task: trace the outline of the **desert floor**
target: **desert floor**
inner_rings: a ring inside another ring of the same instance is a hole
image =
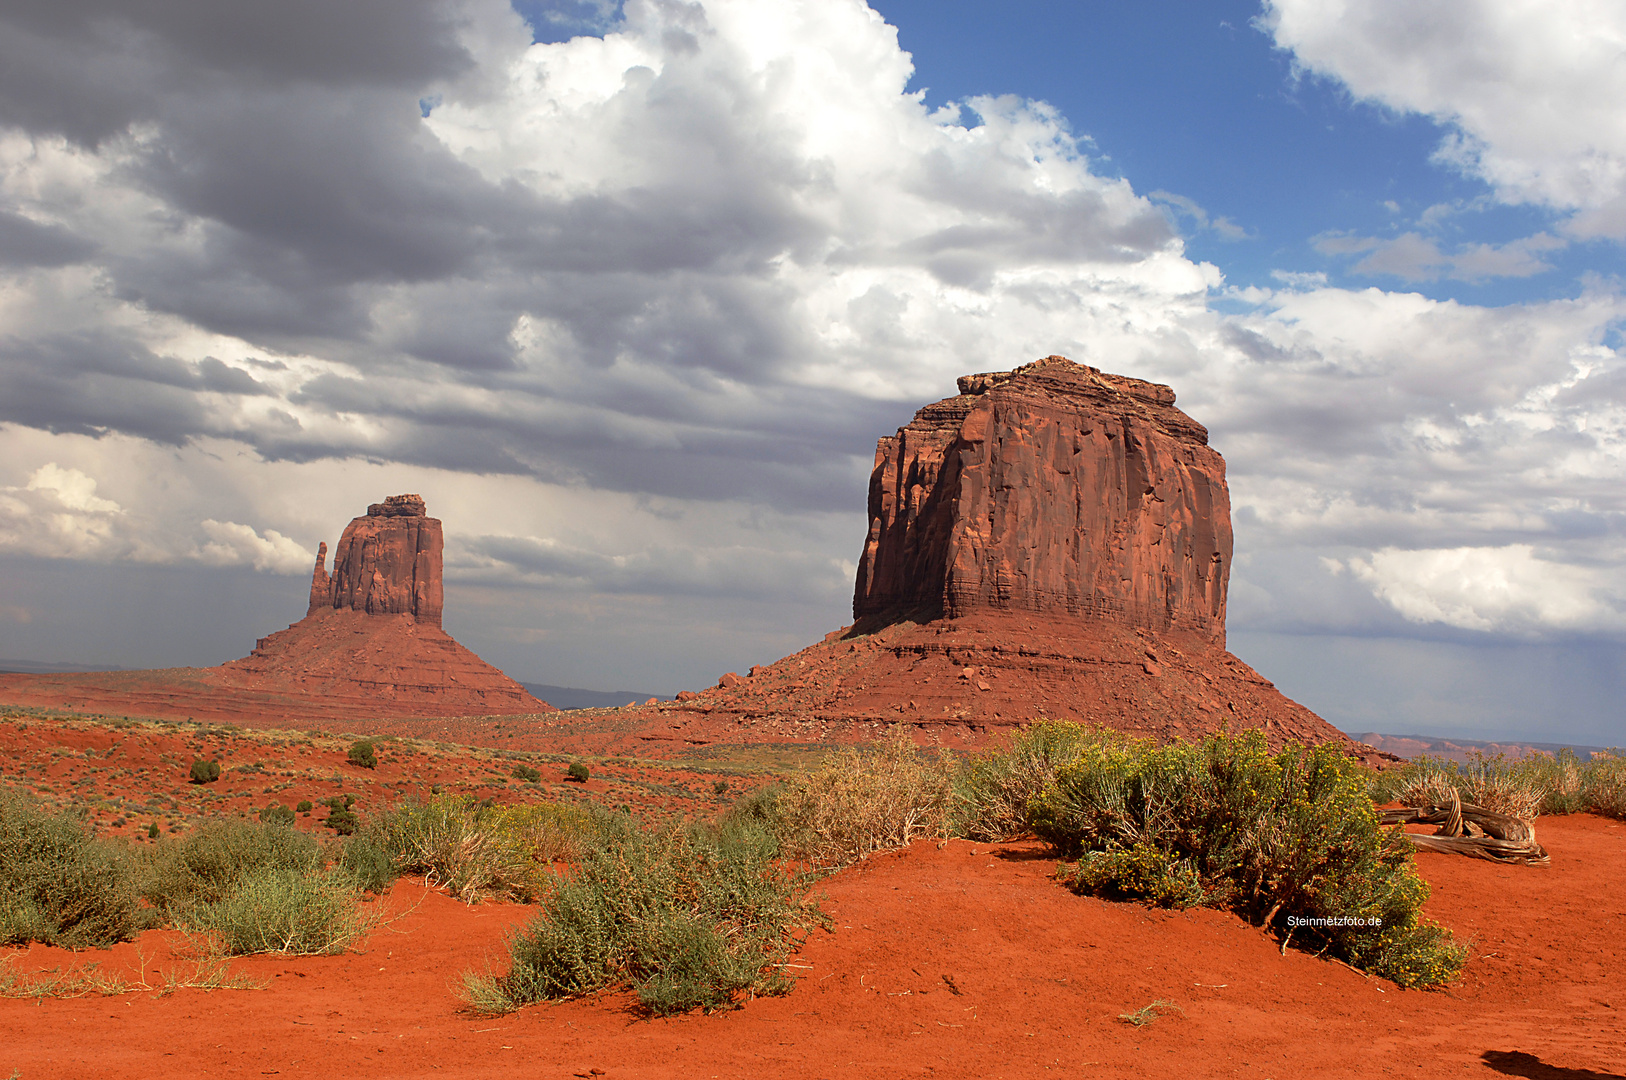
[[[795,990],[724,1013],[647,1020],[627,994],[533,1007],[495,1018],[466,1012],[454,992],[461,972],[500,962],[505,937],[532,909],[504,904],[464,905],[405,878],[378,905],[389,918],[357,953],[321,958],[250,957],[231,964],[264,989],[129,993],[0,1002],[0,1079],[314,1076],[323,1077],[1000,1077],[1417,1076],[1626,1077],[1626,824],[1580,814],[1537,822],[1553,865],[1530,869],[1423,853],[1418,865],[1434,889],[1428,911],[1473,946],[1465,978],[1446,991],[1408,991],[1276,943],[1232,915],[1213,911],[1170,912],[1076,896],[1053,881],[1054,862],[1037,845],[926,841],[839,872],[818,886],[834,930],[813,932],[794,961]],[[380,769],[367,774],[343,763],[343,740],[169,724],[99,724],[20,714],[0,721],[0,779],[91,808],[101,831],[133,833],[153,819],[180,827],[200,816],[352,790],[362,806],[435,786],[504,798],[590,798],[672,814],[702,813],[766,777],[748,765],[596,761],[588,792],[562,782],[558,764],[535,786],[507,780],[508,755],[408,740],[382,746]],[[153,931],[111,950],[74,953],[38,946],[0,951],[12,971],[66,971],[93,963],[133,984],[160,987],[185,943],[175,932]],[[190,755],[207,753],[228,765],[217,792],[183,784]],[[1157,1000],[1175,1006],[1140,1028],[1119,1018]]]

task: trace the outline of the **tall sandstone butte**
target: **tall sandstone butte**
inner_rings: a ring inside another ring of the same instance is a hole
[[[353,519],[341,534],[330,577],[325,568],[327,543],[319,544],[307,616],[324,609],[351,610],[372,615],[411,614],[417,622],[440,626],[444,604],[442,523],[426,516],[425,501],[415,493],[388,497],[384,503],[371,504],[366,515]]]
[[[1201,632],[1224,644],[1226,592],[1232,544],[1224,461],[1207,443],[1207,430],[1174,407],[1175,393],[1164,386],[1112,375],[1053,356],[1011,371],[961,377],[958,396],[921,409],[908,426],[879,441],[869,495],[870,527],[857,575],[853,613],[860,621],[907,615],[958,618],[980,611],[1032,612],[1110,620],[1161,632],[1176,627]]]
[[[249,656],[211,668],[87,674],[15,680],[0,676],[0,693],[20,703],[58,707],[69,701],[82,710],[214,718],[249,724],[322,723],[426,717],[442,718],[557,711],[453,639],[441,627],[444,604],[442,522],[429,516],[419,495],[397,495],[373,506],[343,529],[330,575],[325,541],[318,548],[305,619],[259,640]]]
[[[279,693],[318,694],[333,702],[348,701],[369,711],[407,715],[442,715],[547,711],[552,708],[447,635],[441,627],[444,604],[442,522],[427,516],[425,502],[418,494],[388,496],[346,526],[337,545],[331,575],[326,568],[327,544],[319,544],[306,617],[288,629],[261,639],[249,656],[214,669],[227,685]]]
[[[1226,599],[1233,541],[1224,461],[1208,444],[1206,429],[1176,408],[1171,388],[1113,375],[1053,355],[1014,370],[962,377],[957,396],[923,407],[908,426],[879,440],[869,491],[869,529],[856,573],[853,626],[774,664],[724,676],[717,686],[659,710],[667,721],[666,738],[690,742],[771,728],[777,737],[836,737],[842,730],[865,737],[886,723],[912,724],[923,740],[968,746],[1039,717],[1080,720],[1159,739],[1196,738],[1222,728],[1262,730],[1272,747],[1291,741],[1353,743],[1325,721],[1289,698],[1225,648]]]

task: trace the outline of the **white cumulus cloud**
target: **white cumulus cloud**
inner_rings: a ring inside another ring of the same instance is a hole
[[[1578,235],[1626,239],[1626,111],[1619,108],[1626,95],[1626,5],[1607,0],[1266,0],[1263,23],[1302,69],[1344,83],[1355,96],[1398,111],[1422,113],[1452,128],[1437,154],[1466,173],[1485,179],[1505,201],[1539,204],[1572,214],[1568,227]]]
[[[263,536],[249,525],[205,519],[200,526],[208,539],[195,549],[194,559],[216,566],[250,565],[255,570],[289,575],[311,570],[315,557],[296,542],[272,529],[266,529]]]
[[[1352,558],[1347,566],[1373,593],[1413,623],[1437,622],[1468,630],[1521,632],[1533,629],[1616,630],[1626,627],[1626,592],[1617,573],[1611,590],[1602,587],[1598,576],[1581,568],[1541,559],[1531,545],[1509,545],[1502,547],[1468,547],[1426,550],[1381,549],[1364,558]]]

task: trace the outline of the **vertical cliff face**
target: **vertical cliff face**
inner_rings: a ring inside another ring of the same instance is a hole
[[[861,619],[961,617],[983,611],[1032,612],[1108,621],[1151,630],[1190,629],[1222,643],[1232,536],[1223,458],[1207,445],[1207,430],[1174,407],[1174,392],[1167,387],[1107,374],[1057,356],[1010,371],[962,377],[959,395],[923,408],[908,426],[879,441],[869,496],[870,529],[857,574],[853,614]]]
[[[440,626],[444,607],[442,523],[426,516],[424,500],[418,495],[398,495],[369,506],[367,515],[351,520],[338,542],[331,577],[325,569],[326,544],[320,546],[312,583],[309,615],[326,608],[376,614],[411,614],[417,622]]]

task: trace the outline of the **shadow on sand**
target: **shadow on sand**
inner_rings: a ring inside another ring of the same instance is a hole
[[[1588,1069],[1563,1067],[1547,1064],[1534,1055],[1524,1052],[1496,1051],[1485,1051],[1480,1059],[1491,1069],[1504,1075],[1525,1078],[1529,1080],[1626,1080],[1621,1074],[1600,1072]]]

